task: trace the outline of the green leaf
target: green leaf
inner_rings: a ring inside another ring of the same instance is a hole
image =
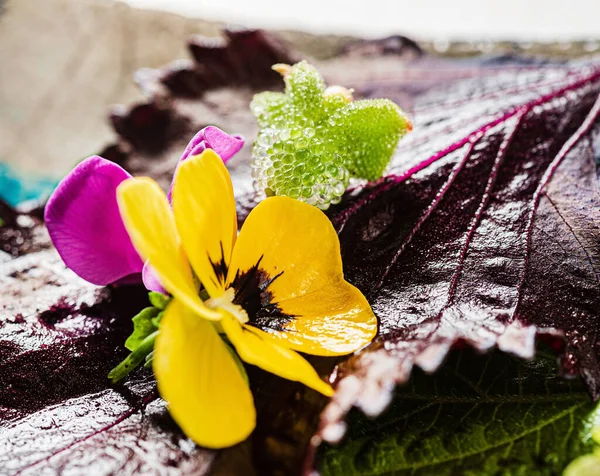
[[[161,293],[152,291],[148,293],[149,300],[152,305],[156,308],[162,311],[166,309],[167,306],[171,299],[171,297]]]
[[[571,460],[593,449],[592,429],[600,423],[600,412],[578,380],[567,380],[557,375],[556,357],[552,352],[540,350],[536,359],[528,362],[497,352],[484,356],[466,350],[452,354],[437,374],[430,376],[416,371],[408,385],[399,389],[392,405],[382,416],[373,421],[357,413],[353,415],[347,439],[339,447],[325,446],[317,458],[323,476],[380,475],[559,475]]]
[[[600,456],[595,453],[585,455],[578,458],[567,467],[564,472],[564,476],[600,476]]]
[[[284,195],[301,200],[324,209],[339,202],[349,183],[351,176],[375,180],[381,177],[391,158],[399,139],[410,129],[410,123],[399,107],[390,101],[384,99],[353,101],[352,92],[340,86],[325,87],[324,79],[315,67],[303,61],[292,66],[276,65],[275,69],[283,75],[286,86],[285,93],[264,92],[255,95],[250,107],[260,127],[259,133],[254,143],[252,168],[256,186],[268,196]]]
[[[151,322],[158,330],[160,323],[160,322],[164,313],[164,311],[162,311],[158,313],[156,317],[152,318]]]
[[[592,436],[595,446],[593,453],[584,455],[577,458],[567,466],[563,474],[565,476],[600,476],[600,428],[596,428]]]
[[[151,334],[157,330],[157,326],[153,323],[153,319],[159,314],[159,309],[152,307],[148,307],[139,312],[137,315],[132,318],[134,329],[132,333],[125,342],[125,347],[131,351],[135,350],[147,336]]]
[[[352,176],[373,181],[381,177],[386,168],[399,140],[408,130],[409,122],[399,109],[393,102],[384,99],[355,101],[346,105],[333,115],[332,119],[344,133],[332,136],[338,144],[338,149],[345,160],[345,165]]]
[[[270,121],[280,120],[285,114],[285,108],[289,102],[289,98],[285,94],[277,92],[266,91],[255,95],[251,101],[250,108],[253,114],[256,118],[259,126],[264,127],[268,126]]]
[[[133,370],[140,365],[153,350],[155,341],[159,331],[155,331],[155,332],[147,336],[134,351],[133,351],[117,366],[109,372],[108,377],[113,383],[117,383],[130,373]]]
[[[286,85],[286,92],[293,106],[304,116],[317,121],[323,113],[323,94],[325,90],[325,84],[322,76],[316,68],[304,60],[292,66],[290,74],[286,75],[284,78]]]

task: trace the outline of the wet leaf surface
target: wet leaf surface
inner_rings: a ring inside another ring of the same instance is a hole
[[[0,311],[0,458],[0,466],[5,474],[36,474],[43,473],[79,474],[83,471],[141,473],[159,472],[173,464],[197,473],[214,459],[211,453],[197,448],[179,431],[158,397],[151,372],[139,372],[123,386],[111,386],[106,376],[111,367],[124,355],[123,340],[131,326],[124,317],[141,308],[146,303],[146,293],[140,288],[103,289],[85,283],[65,268],[54,250],[45,250],[23,255],[1,265],[0,281],[4,296]]]
[[[299,474],[307,446],[320,423],[320,437],[332,441],[342,436],[344,415],[356,404],[371,416],[385,409],[396,383],[407,381],[414,366],[430,371],[437,369],[451,348],[466,343],[480,351],[496,347],[523,357],[533,356],[535,336],[543,335],[559,348],[560,335],[566,336],[562,368],[565,373],[582,376],[594,396],[600,393],[597,334],[599,314],[599,204],[597,174],[599,72],[589,63],[552,64],[513,60],[452,62],[426,57],[402,61],[399,55],[363,55],[355,44],[352,54],[318,64],[329,82],[356,88],[356,97],[390,97],[411,113],[416,129],[400,146],[387,179],[367,187],[358,187],[329,215],[340,234],[347,278],[366,292],[380,320],[380,333],[374,344],[335,369],[338,393],[318,422],[326,400],[301,386],[249,369],[259,417],[257,430],[248,443],[218,453],[196,447],[180,433],[158,398],[149,372],[134,373],[123,386],[110,386],[105,374],[125,355],[124,341],[131,332],[131,317],[148,304],[143,290],[134,288],[100,289],[83,283],[66,270],[51,247],[38,214],[20,214],[1,206],[0,284],[3,290],[0,313],[0,466],[10,474],[80,474],[89,467],[97,473],[203,474],[210,469],[217,474]],[[104,154],[136,174],[148,174],[168,186],[174,165],[191,133],[208,123],[253,137],[257,129],[247,107],[253,91],[242,87],[211,89],[191,61],[143,73],[141,84],[147,96],[139,102],[113,111],[112,120],[119,137],[104,148]],[[361,419],[367,436],[358,443],[353,429],[348,452],[322,460],[332,475],[340,468],[361,469],[399,427],[395,405],[380,432]],[[249,177],[249,144],[230,164],[242,219],[255,202]],[[265,65],[278,54],[260,41],[244,45]],[[236,64],[235,49],[210,57],[214,72]],[[551,379],[558,395],[585,402],[581,389]],[[332,373],[335,361],[315,358],[314,364],[323,375]],[[401,440],[382,464],[391,471],[404,444]],[[45,94],[53,110],[61,110],[64,97]],[[262,84],[260,71],[242,69],[252,84]],[[583,441],[575,439],[560,461],[577,452]],[[570,403],[563,409],[574,418],[586,416]],[[460,419],[466,407],[441,407]],[[431,417],[427,411],[406,421],[411,425]],[[195,59],[206,53],[196,41],[192,50]],[[105,131],[93,141],[84,133],[86,144],[106,140]],[[141,146],[148,133],[155,136],[150,148]],[[71,131],[75,115],[61,125]],[[571,428],[563,418],[555,431]],[[351,456],[360,445],[364,460]],[[563,401],[537,409],[548,412]],[[535,396],[540,380],[529,383]],[[373,453],[364,445],[373,436]],[[479,421],[494,421],[483,411]],[[417,371],[419,381],[430,382]]]
[[[338,392],[324,414],[322,437],[340,434],[339,419],[353,404],[374,416],[387,405],[393,385],[407,380],[415,364],[427,371],[436,370],[451,347],[462,341],[482,351],[495,347],[526,358],[533,357],[535,337],[539,333],[566,336],[565,372],[583,377],[594,398],[600,394],[597,333],[600,317],[600,198],[595,165],[600,109],[600,75],[595,68],[581,68],[550,88],[533,84],[487,103],[486,95],[503,84],[496,77],[485,78],[476,97],[435,122],[431,129],[461,130],[453,142],[454,131],[440,137],[451,139],[444,148],[438,139],[422,141],[416,134],[397,157],[394,176],[361,192],[331,217],[340,232],[346,274],[368,297],[380,321],[380,332],[373,345],[340,366]],[[516,82],[528,73],[510,72]],[[422,154],[433,146],[433,155]]]
[[[348,436],[339,447],[323,447],[318,459],[322,476],[345,475],[439,475],[476,474],[480,475],[517,474],[555,475],[560,473],[571,460],[593,449],[592,431],[600,422],[600,414],[579,380],[567,380],[557,375],[556,355],[552,349],[539,349],[535,360],[526,361],[498,351],[482,356],[467,348],[452,352],[439,372],[432,376],[416,370],[407,385],[398,388],[391,406],[378,418],[373,420],[356,411],[350,414]]]

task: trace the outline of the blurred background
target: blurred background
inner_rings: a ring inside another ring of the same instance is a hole
[[[423,39],[497,40],[552,41],[565,41],[600,37],[600,0],[581,0],[573,2],[558,0],[431,0],[410,1],[390,0],[347,1],[337,0],[308,0],[280,2],[273,0],[126,0],[132,6],[173,12],[194,17],[239,23],[252,27],[284,29],[299,29],[313,33],[344,34],[377,37],[399,33]]]
[[[276,31],[283,41],[301,49],[301,54],[317,59],[333,55],[349,37],[379,38],[396,34],[406,35],[415,40],[428,52],[446,56],[464,56],[519,53],[536,55],[540,52],[569,57],[600,53],[600,0],[569,2],[558,0],[506,0],[499,2],[472,0],[401,2],[394,0],[370,0],[366,2],[330,0],[309,0],[278,2],[271,0],[130,0],[0,0],[0,196],[13,202],[31,197],[23,184],[32,181],[31,190],[48,189],[80,159],[101,151],[115,140],[115,132],[108,117],[111,106],[141,102],[149,95],[134,82],[135,73],[143,68],[159,68],[177,59],[190,60],[186,42],[192,35],[219,36],[225,23]]]

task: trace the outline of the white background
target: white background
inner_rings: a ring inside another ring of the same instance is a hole
[[[265,27],[302,30],[318,33],[353,34],[370,37],[399,33],[423,39],[501,39],[558,41],[600,39],[600,0],[506,0],[502,1],[474,0],[369,0],[362,1],[316,0],[124,0],[132,6],[175,12],[192,17],[236,23],[251,27]]]

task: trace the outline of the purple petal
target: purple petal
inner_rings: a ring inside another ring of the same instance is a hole
[[[116,190],[119,184],[131,176],[119,166],[98,156],[92,156],[79,163],[60,183],[48,201],[45,210],[45,220],[52,241],[66,265],[78,275],[90,283],[101,285],[107,285],[133,275],[141,273],[144,264],[133,246],[122,222],[117,203]]]
[[[214,126],[207,126],[198,132],[192,139],[187,146],[179,161],[179,163],[191,156],[197,155],[208,148],[213,149],[221,158],[225,163],[237,153],[243,146],[245,141],[241,136],[237,135],[233,136],[226,133],[220,129]],[[171,201],[172,187],[172,182],[168,195],[169,202]]]
[[[158,292],[164,294],[168,294],[167,292],[161,284],[158,278],[156,273],[147,259],[143,267],[142,275],[142,279],[144,284],[146,288],[150,291]]]
[[[184,158],[183,156],[180,160],[180,162],[186,158],[192,156],[198,155],[204,151],[207,147],[206,145],[206,141],[203,140],[194,146],[187,156]]]
[[[204,128],[204,135],[207,148],[211,148],[220,156],[224,163],[234,156],[244,145],[244,139],[240,136],[231,136],[215,126],[208,126]]]
[[[233,136],[226,133],[220,129],[214,126],[207,126],[196,134],[189,143],[180,159],[181,162],[190,156],[198,154],[207,148],[213,149],[221,158],[223,162],[227,162],[232,157],[244,146],[244,140],[240,135]]]

